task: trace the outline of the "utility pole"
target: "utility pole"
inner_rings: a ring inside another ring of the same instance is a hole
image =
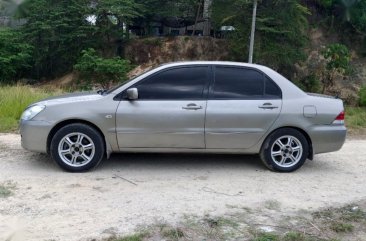
[[[257,4],[257,0],[253,0],[253,7],[252,24],[251,30],[250,43],[249,54],[249,58],[248,62],[251,63],[253,63],[253,56],[254,44],[255,30],[256,20]]]

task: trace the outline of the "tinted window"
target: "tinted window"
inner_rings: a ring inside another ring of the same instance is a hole
[[[266,78],[265,87],[265,91],[266,97],[271,98],[281,98],[282,96],[281,90],[279,88],[272,80],[267,77]]]
[[[217,99],[239,99],[258,98],[262,98],[264,94],[264,79],[263,74],[254,70],[241,68],[216,67],[215,76],[215,81],[213,91],[213,97]]]
[[[203,96],[203,92],[206,82],[208,78],[208,67],[202,66],[197,67],[187,67],[170,69],[159,73],[152,76],[134,86],[138,89],[139,93],[139,99],[159,99],[157,100],[166,99],[174,100],[177,99],[201,99]]]

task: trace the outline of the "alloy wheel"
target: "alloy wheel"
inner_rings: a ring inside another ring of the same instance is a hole
[[[75,133],[71,133],[63,137],[59,143],[58,148],[58,153],[62,161],[69,166],[78,167],[86,165],[93,159],[95,152],[95,145],[91,138],[82,133],[76,132]]]

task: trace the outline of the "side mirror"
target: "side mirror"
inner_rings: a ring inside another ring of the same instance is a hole
[[[128,95],[126,96],[128,100],[134,100],[138,99],[138,89],[136,88],[129,88],[131,89],[127,89],[126,94]]]

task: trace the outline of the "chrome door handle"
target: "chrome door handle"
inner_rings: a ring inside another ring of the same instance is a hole
[[[264,109],[276,109],[279,107],[277,106],[272,106],[272,103],[265,103],[262,105],[257,107],[259,108]]]
[[[189,110],[197,110],[202,109],[202,106],[199,106],[195,105],[197,104],[192,103],[188,104],[186,107],[182,107],[182,109]]]

